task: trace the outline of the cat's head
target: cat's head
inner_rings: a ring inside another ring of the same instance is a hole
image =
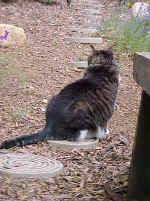
[[[88,66],[90,67],[98,65],[116,65],[114,59],[113,55],[113,51],[112,47],[110,47],[106,50],[96,50],[93,45],[90,45],[91,49],[92,49],[92,53],[88,58]]]

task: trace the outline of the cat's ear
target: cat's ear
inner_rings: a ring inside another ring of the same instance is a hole
[[[111,54],[113,54],[113,50],[112,46],[108,48],[107,51]]]
[[[96,51],[96,50],[93,45],[90,45],[90,46],[92,50],[93,55]]]

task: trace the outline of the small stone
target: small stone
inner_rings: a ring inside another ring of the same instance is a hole
[[[41,107],[41,111],[44,112],[46,111],[46,108],[45,107]]]

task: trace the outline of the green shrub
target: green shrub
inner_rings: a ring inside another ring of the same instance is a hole
[[[130,12],[126,10],[126,11],[122,9],[123,10],[116,11],[107,19],[104,21],[100,29],[100,32],[104,34],[104,36],[110,40],[114,43],[115,43],[116,47],[119,52],[125,49],[126,50],[131,53],[133,53],[136,51],[150,51],[150,17],[148,16],[140,18],[138,17],[133,17],[130,13]]]

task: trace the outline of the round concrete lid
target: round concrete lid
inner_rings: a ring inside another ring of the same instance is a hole
[[[15,154],[11,153],[9,154],[0,154],[0,174],[3,174],[14,177],[28,178],[41,179],[46,179],[49,177],[53,177],[58,175],[62,173],[63,171],[63,166],[60,162],[55,160],[51,160],[42,156],[35,155],[31,154],[25,154],[19,153]]]
[[[64,141],[63,140],[61,141],[53,140],[55,141],[48,141],[49,145],[53,148],[59,148],[64,150],[79,149],[87,149],[85,150],[93,149],[95,148],[99,141],[100,140],[91,140],[78,142]]]

